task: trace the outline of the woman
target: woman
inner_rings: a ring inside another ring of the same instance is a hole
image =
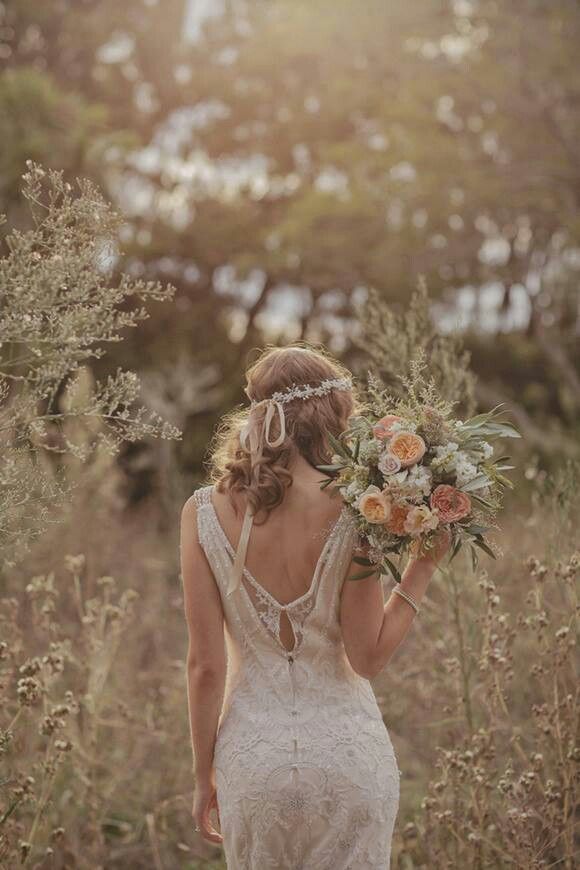
[[[204,839],[223,844],[229,870],[389,870],[392,833],[399,803],[399,772],[394,750],[369,680],[383,669],[408,632],[437,563],[450,544],[446,535],[428,557],[414,558],[407,566],[400,585],[408,598],[393,594],[385,604],[378,576],[354,582],[344,580],[359,569],[352,561],[354,548],[360,544],[353,521],[338,497],[320,489],[321,474],[315,466],[331,461],[328,433],[338,436],[358,409],[348,371],[322,351],[306,346],[267,349],[246,373],[250,409],[230,415],[219,432],[212,460],[212,484],[197,490],[182,510],[181,552],[185,610],[189,635],[187,679],[195,778],[194,820]],[[210,823],[211,809],[216,809],[221,834]]]

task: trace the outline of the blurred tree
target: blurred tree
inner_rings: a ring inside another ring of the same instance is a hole
[[[580,125],[580,83],[575,59],[580,32],[580,9],[574,0],[422,0],[402,5],[390,0],[315,0],[227,0],[208,8],[185,0],[135,0],[74,3],[50,0],[40,10],[25,0],[4,6],[5,40],[0,55],[10,67],[39,69],[63,91],[105,108],[107,135],[129,130],[140,145],[129,150],[105,142],[98,169],[127,220],[121,232],[133,275],[171,280],[178,290],[175,310],[160,312],[161,331],[152,323],[123,348],[152,372],[184,365],[207,385],[207,402],[182,405],[192,435],[183,442],[194,466],[218,411],[241,397],[239,372],[252,346],[272,337],[321,339],[349,359],[356,326],[352,306],[372,285],[389,304],[402,309],[420,274],[425,275],[440,325],[461,320],[474,328],[469,339],[486,373],[486,386],[507,399],[512,382],[527,414],[542,411],[576,421],[580,407],[579,363],[574,351],[580,333],[578,295],[580,166],[575,147]],[[477,334],[481,326],[490,333],[503,333],[504,356],[491,355],[489,338]],[[56,149],[55,162],[66,161],[66,149]]]
[[[0,157],[0,195],[5,205],[21,202],[19,197],[24,159],[42,160],[58,154],[58,163],[74,171],[83,164],[83,154],[93,147],[103,120],[103,113],[98,106],[87,104],[82,98],[63,92],[49,76],[29,67],[5,72],[0,77],[0,133],[3,145]]]

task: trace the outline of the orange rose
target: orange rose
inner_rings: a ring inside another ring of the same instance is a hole
[[[435,489],[431,495],[430,500],[430,505],[432,509],[438,509],[440,521],[444,523],[450,523],[461,519],[471,513],[471,500],[468,494],[461,491],[450,485],[440,484]]]
[[[389,452],[398,458],[401,462],[401,467],[406,468],[419,462],[424,455],[426,450],[426,445],[423,439],[418,435],[414,433],[405,431],[401,431],[393,436],[389,443]]]
[[[404,525],[411,507],[410,505],[394,504],[391,509],[391,513],[389,519],[385,524],[387,530],[396,535],[401,536],[405,534],[405,529]]]
[[[391,435],[391,428],[394,423],[402,420],[401,417],[393,414],[389,414],[380,419],[373,428],[373,435],[379,440],[383,440],[388,439]]]

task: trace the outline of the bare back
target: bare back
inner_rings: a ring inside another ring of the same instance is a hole
[[[271,511],[264,523],[253,524],[245,566],[263,589],[282,605],[291,604],[306,595],[311,587],[316,567],[329,534],[339,518],[343,500],[320,489],[321,474],[308,466],[295,475],[282,503]],[[237,502],[238,512],[237,516],[227,493],[218,493],[214,488],[211,498],[219,521],[234,550],[239,540],[246,502],[241,496]],[[286,649],[291,650],[294,644],[294,636],[288,616],[283,612],[280,622],[280,638]]]

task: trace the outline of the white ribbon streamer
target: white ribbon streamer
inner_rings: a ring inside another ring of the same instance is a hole
[[[273,448],[281,446],[286,436],[285,416],[282,402],[270,398],[257,403],[252,407],[248,421],[240,433],[240,443],[242,447],[250,452],[251,476],[257,482],[259,478],[260,468],[259,462],[262,457],[264,444]],[[239,587],[246,559],[250,535],[254,518],[249,503],[246,509],[226,594],[230,595]],[[271,440],[271,427],[277,411],[280,427],[280,433],[275,439]],[[258,419],[258,415],[254,414],[254,410],[265,405],[266,411],[262,419]]]

